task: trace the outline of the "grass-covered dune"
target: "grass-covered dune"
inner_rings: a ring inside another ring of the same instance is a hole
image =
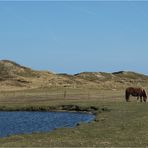
[[[124,89],[128,86],[130,86],[147,87],[148,81],[148,76],[146,75],[128,71],[120,71],[111,73],[101,72],[83,72],[72,75],[68,74],[63,74],[46,71],[42,71],[34,70],[30,68],[23,66],[20,65],[12,61],[6,60],[0,60],[0,89],[1,91],[5,91],[32,89],[51,87],[64,87],[79,88],[83,88],[104,89],[110,90],[115,89]]]
[[[37,89],[20,91],[0,92],[0,110],[41,110],[46,111],[60,109],[65,110],[69,110],[73,111],[77,108],[78,110],[85,111],[90,111],[95,110],[96,118],[95,120],[87,124],[85,123],[81,123],[77,126],[73,128],[67,128],[57,129],[51,132],[41,133],[37,133],[17,135],[9,136],[11,137],[0,138],[0,146],[15,147],[20,146],[18,147],[24,146],[29,147],[33,146],[37,147],[39,146],[43,147],[47,146],[54,147],[96,147],[100,147],[104,146],[109,147],[144,147],[148,145],[148,103],[143,103],[137,102],[136,98],[131,98],[131,102],[125,102],[124,95],[124,90],[106,90],[88,89],[56,88],[46,88],[42,89]]]

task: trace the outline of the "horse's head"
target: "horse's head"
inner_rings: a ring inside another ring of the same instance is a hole
[[[147,96],[145,96],[144,98],[143,96],[143,101],[146,102],[147,98]]]

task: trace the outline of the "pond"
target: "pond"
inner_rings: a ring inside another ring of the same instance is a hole
[[[51,131],[57,128],[69,127],[73,127],[77,125],[76,124],[80,122],[84,122],[88,123],[89,122],[95,118],[95,116],[91,114],[82,113],[70,112],[36,112],[20,111],[16,111],[10,112],[0,111],[0,137],[5,137],[11,135],[17,134],[21,134],[37,132],[46,132]]]

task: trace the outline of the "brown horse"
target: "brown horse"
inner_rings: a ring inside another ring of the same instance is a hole
[[[140,96],[140,102],[142,102],[142,97],[143,99],[143,101],[146,102],[147,98],[146,91],[142,88],[128,87],[127,89],[126,87],[125,94],[125,98],[128,103],[130,95],[134,96],[135,98],[136,96],[138,101]]]

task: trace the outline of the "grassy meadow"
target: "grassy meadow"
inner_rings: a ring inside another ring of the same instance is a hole
[[[104,146],[109,147],[130,147],[134,146],[139,147],[148,146],[148,103],[141,103],[136,100],[136,98],[131,97],[131,102],[125,102],[124,95],[124,90],[102,90],[87,88],[79,89],[81,88],[68,88],[57,87],[53,88],[45,88],[16,91],[8,91],[10,92],[2,91],[0,93],[0,110],[18,110],[30,108],[35,108],[37,111],[40,107],[45,108],[61,105],[77,105],[83,107],[95,106],[97,108],[106,108],[107,110],[97,112],[95,121],[93,121],[87,124],[83,123],[73,128],[65,128],[57,129],[52,132],[15,135],[8,137],[0,138],[0,146],[4,147],[5,146],[9,147],[12,146],[29,146],[27,147],[35,146],[35,147],[39,146],[43,147],[47,146],[54,147],[100,147]]]

